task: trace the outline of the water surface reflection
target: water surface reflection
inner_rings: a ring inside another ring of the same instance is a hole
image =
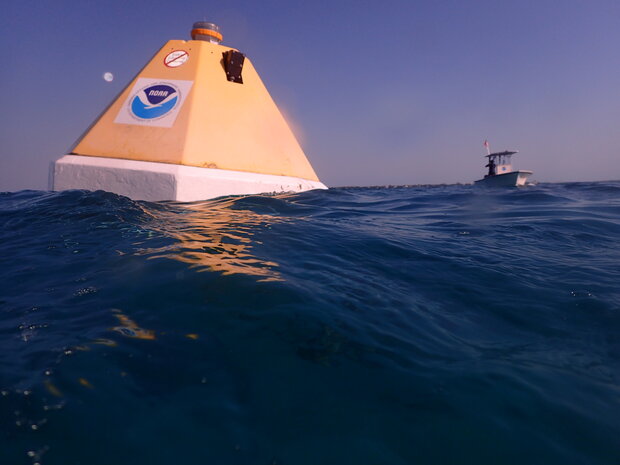
[[[279,265],[273,261],[264,260],[252,253],[253,246],[261,243],[253,237],[256,233],[270,228],[276,223],[281,223],[289,219],[266,214],[261,214],[239,207],[239,201],[243,198],[227,198],[217,200],[185,204],[172,204],[156,213],[157,221],[150,226],[163,236],[173,238],[174,242],[158,247],[142,249],[141,253],[150,255],[151,259],[164,257],[184,262],[201,271],[217,271],[225,275],[242,274],[260,277],[262,281],[278,281],[283,279],[276,269]]]

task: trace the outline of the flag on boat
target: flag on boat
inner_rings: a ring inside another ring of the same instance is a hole
[[[488,140],[485,139],[484,143],[483,144],[487,151],[487,154],[490,155],[490,149]]]

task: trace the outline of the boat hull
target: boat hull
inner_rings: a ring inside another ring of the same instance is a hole
[[[492,176],[489,176],[479,180],[475,181],[475,184],[488,187],[515,187],[524,186],[528,178],[532,173],[532,171],[519,170]]]

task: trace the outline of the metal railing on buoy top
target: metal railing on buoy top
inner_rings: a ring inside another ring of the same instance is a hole
[[[222,34],[220,33],[219,28],[216,24],[208,22],[204,22],[195,22],[191,32],[191,36],[193,40],[201,40],[209,42],[216,44],[220,44],[223,38]]]

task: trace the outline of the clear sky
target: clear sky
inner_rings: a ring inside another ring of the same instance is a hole
[[[488,138],[492,150],[519,149],[513,161],[516,168],[533,170],[536,181],[588,181],[620,178],[620,3],[616,0],[457,0],[394,1],[158,0],[54,1],[10,0],[0,5],[0,87],[3,91],[0,115],[0,190],[46,189],[49,164],[64,153],[142,66],[168,39],[188,39],[193,21],[206,20],[219,24],[226,44],[239,49],[251,59],[277,104],[287,117],[321,180],[330,186],[473,182],[484,174],[483,141]],[[101,76],[108,71],[114,73],[114,81],[106,82]]]

